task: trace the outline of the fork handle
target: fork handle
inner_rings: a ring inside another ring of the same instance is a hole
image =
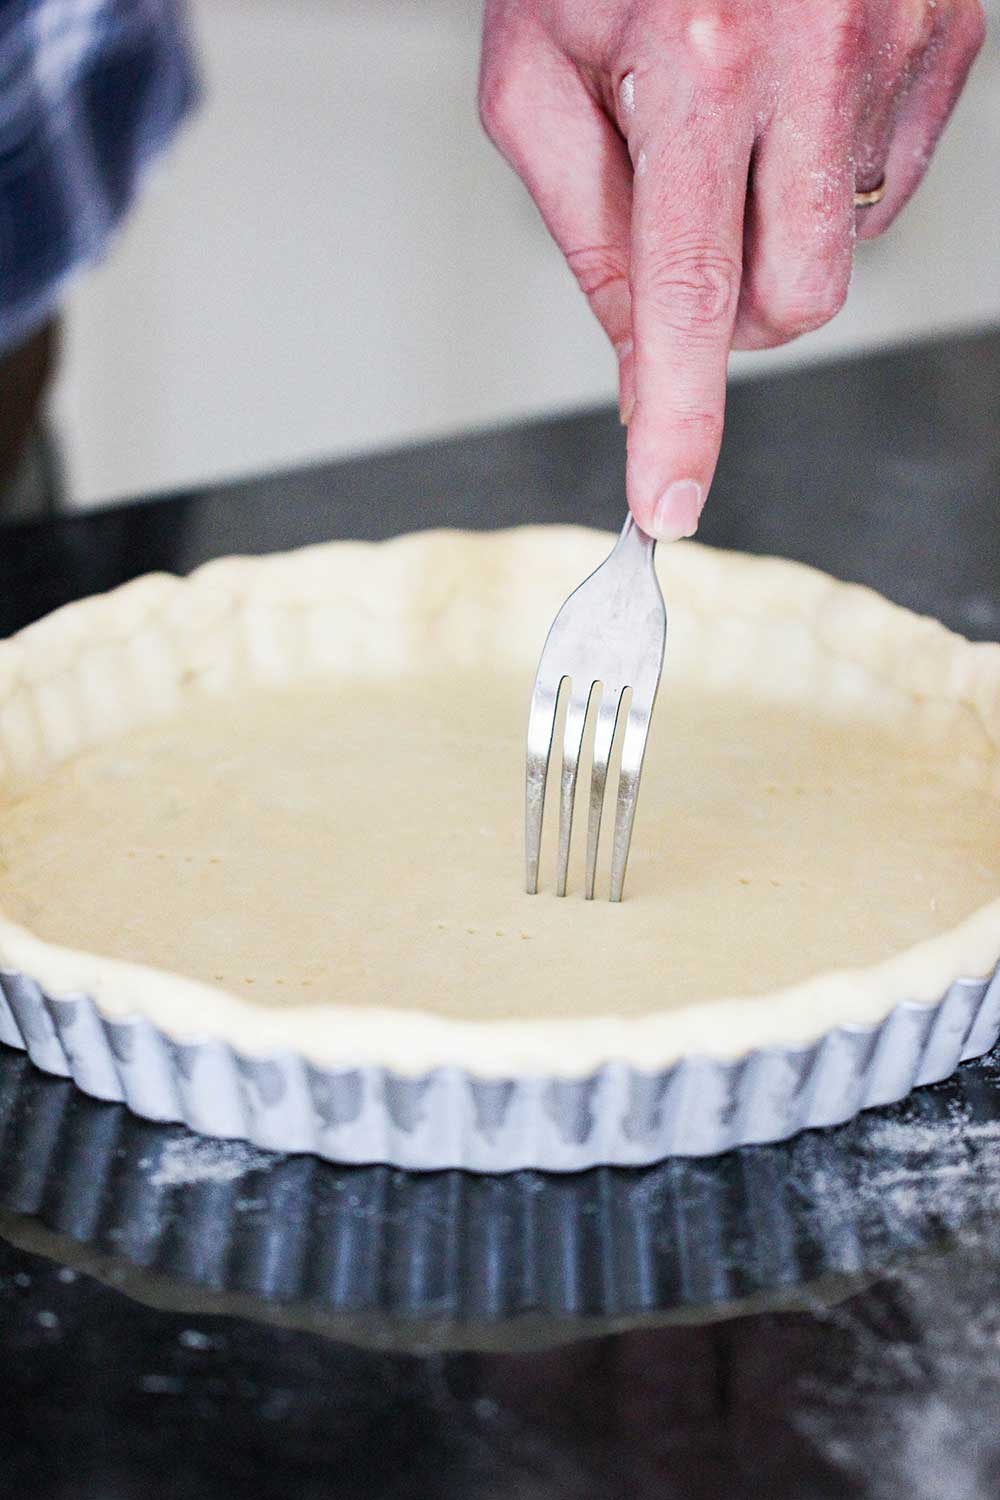
[[[629,510],[614,551],[622,555],[628,554],[636,565],[645,560],[651,567],[656,547],[656,540],[645,532],[636,521],[633,515]]]

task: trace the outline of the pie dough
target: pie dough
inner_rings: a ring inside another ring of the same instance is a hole
[[[540,895],[523,893],[522,815],[525,712],[544,631],[567,591],[608,553],[612,538],[572,527],[485,534],[427,533],[382,544],[338,543],[273,558],[221,560],[184,581],[156,575],[58,612],[0,647],[0,967],[30,974],[51,994],[89,993],[108,1016],[143,1013],[177,1038],[221,1037],[253,1055],[289,1047],[324,1067],[375,1063],[410,1072],[452,1063],[481,1074],[582,1073],[613,1057],[656,1068],[687,1052],[732,1056],[761,1045],[808,1041],[837,1024],[879,1022],[899,1000],[936,1001],[954,977],[989,973],[1000,951],[1000,646],[971,644],[862,590],[797,565],[681,544],[659,550],[669,627],[664,675],[647,754],[624,903],[581,898],[585,816],[579,816],[570,896],[553,896],[555,811],[550,799]]]

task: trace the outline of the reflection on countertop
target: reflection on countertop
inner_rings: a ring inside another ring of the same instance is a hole
[[[193,1497],[212,1473],[230,1496],[271,1496],[293,1481],[296,1495],[686,1498],[783,1494],[974,1497],[1000,1460],[990,1402],[999,1361],[1000,1315],[993,1293],[1000,1264],[1000,1058],[964,1065],[953,1079],[838,1128],[718,1157],[560,1177],[525,1172],[490,1179],[457,1172],[411,1175],[385,1167],[345,1168],[147,1123],[36,1071],[21,1054],[0,1048],[0,1306],[8,1399],[31,1401],[32,1420],[4,1433],[19,1493],[93,1496],[74,1473],[136,1495],[162,1461],[180,1473],[175,1495]],[[113,1445],[101,1442],[93,1404],[116,1409]]]

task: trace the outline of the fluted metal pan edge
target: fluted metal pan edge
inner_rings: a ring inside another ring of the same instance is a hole
[[[841,1124],[864,1109],[900,1100],[914,1087],[943,1080],[962,1062],[988,1052],[1000,1036],[1000,968],[987,978],[955,980],[936,1004],[901,1002],[877,1025],[840,1025],[809,1044],[761,1048],[734,1060],[688,1055],[662,1071],[645,1072],[614,1058],[583,1079],[549,1076],[482,1079],[451,1066],[411,1078],[369,1065],[330,1072],[293,1053],[248,1057],[221,1040],[173,1040],[142,1016],[111,1020],[86,996],[53,997],[26,975],[0,971],[0,1042],[23,1049],[43,1071],[71,1079],[92,1097],[125,1104],[144,1119],[185,1124],[196,1132],[284,1152],[307,1152],[349,1164],[384,1163],[416,1171],[461,1168],[484,1173],[532,1168],[562,1173],[601,1165],[640,1166],[671,1156],[709,1156],[743,1145],[780,1141],[808,1128]]]

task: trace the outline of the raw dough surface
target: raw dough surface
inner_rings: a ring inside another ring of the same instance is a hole
[[[757,1046],[805,1042],[840,1024],[878,1024],[897,1003],[937,1001],[956,977],[990,974],[1000,949],[1000,646],[973,646],[877,597],[794,565],[680,545],[658,558],[670,619],[664,677],[647,758],[624,904],[585,903],[580,892],[584,829],[578,826],[570,897],[553,896],[555,816],[550,802],[541,894],[524,895],[521,836],[525,711],[540,644],[559,600],[608,553],[609,537],[568,527],[487,535],[425,534],[378,545],[335,544],[277,558],[220,560],[185,581],[155,576],[62,611],[0,647],[0,967],[36,977],[50,995],[89,995],[107,1017],[144,1015],[177,1038],[219,1037],[252,1054],[291,1049],[328,1068],[367,1062],[413,1073],[448,1064],[495,1076],[537,1072],[578,1076],[616,1057],[653,1069],[692,1051],[736,1056]]]
[[[734,995],[763,993],[841,965],[868,966],[949,927],[1000,893],[1000,803],[953,781],[876,726],[848,724],[785,705],[665,683],[647,759],[626,902],[584,902],[580,894],[584,823],[577,828],[576,880],[567,900],[551,894],[555,855],[550,843],[543,865],[549,887],[533,898],[522,891],[521,819],[524,681],[470,676],[405,683],[375,691],[316,686],[257,691],[235,702],[211,701],[72,761],[15,804],[2,808],[1,906],[19,923],[52,942],[171,970],[241,993],[263,1007],[334,1001],[477,1018],[636,1014]],[[551,839],[558,818],[550,800],[546,830]]]

